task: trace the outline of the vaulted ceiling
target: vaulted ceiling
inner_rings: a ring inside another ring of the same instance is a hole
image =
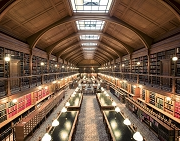
[[[112,61],[123,56],[131,53],[142,48],[150,48],[152,44],[170,36],[180,31],[180,4],[179,0],[116,0],[112,0],[109,11],[102,12],[100,11],[76,11],[72,5],[73,0],[0,0],[0,31],[29,44],[30,49],[38,48],[47,52],[48,55],[52,54],[71,63],[81,66],[86,64],[93,65],[101,65],[107,62]],[[86,0],[86,4],[92,6],[97,0]],[[89,28],[84,30],[83,28],[90,20],[93,24],[88,24]],[[102,29],[97,29],[93,27],[102,27]],[[94,39],[90,41],[88,38]]]

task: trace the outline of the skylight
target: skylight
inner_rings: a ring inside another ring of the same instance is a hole
[[[82,43],[82,46],[97,46],[97,43]]]
[[[80,39],[83,40],[98,40],[99,39],[99,35],[80,35]]]
[[[83,48],[84,51],[88,51],[95,50],[97,48]]]
[[[72,5],[74,13],[75,12],[89,12],[87,13],[95,12],[104,13],[108,13],[112,0],[71,0]]]
[[[78,20],[80,21],[76,21],[77,26],[78,30],[102,30],[104,25],[104,21],[98,20]]]

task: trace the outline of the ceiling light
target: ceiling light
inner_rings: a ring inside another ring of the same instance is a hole
[[[116,104],[113,100],[112,105],[112,106],[116,106]]]

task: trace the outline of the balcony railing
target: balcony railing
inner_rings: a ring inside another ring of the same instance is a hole
[[[140,84],[145,85],[152,87],[158,88],[166,91],[175,93],[180,94],[180,77],[174,76],[157,75],[145,74],[132,73],[118,72],[101,71],[100,73],[103,74],[114,77],[125,80],[133,82]]]
[[[0,78],[0,97],[4,97],[4,96],[13,94],[30,88],[42,85],[43,84],[51,82],[62,78],[70,76],[79,72],[75,71],[73,72],[66,72],[56,73],[44,74],[36,75],[26,76],[14,77],[4,78]]]

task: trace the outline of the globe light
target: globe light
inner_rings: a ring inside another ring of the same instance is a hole
[[[131,125],[131,123],[129,119],[127,118],[122,122],[126,125]]]
[[[116,106],[116,104],[113,100],[112,105],[112,106]]]
[[[44,62],[41,62],[41,66],[45,65],[44,64]]]
[[[177,57],[173,57],[172,59],[173,61],[177,61],[179,59]]]
[[[118,107],[116,107],[115,110],[117,113],[120,112],[120,108]]]
[[[63,113],[67,112],[67,108],[63,107],[61,111]]]
[[[143,138],[141,134],[139,133],[141,132],[135,132],[133,136],[133,138],[137,141],[143,141]]]
[[[7,56],[3,59],[7,62],[11,61],[10,60],[10,57]]]
[[[13,101],[13,103],[17,103],[17,99],[13,99],[12,103]]]
[[[137,62],[137,65],[140,65],[140,62]]]
[[[54,127],[59,125],[59,122],[56,118],[52,123],[53,128]]]
[[[70,106],[70,103],[68,102],[67,101],[66,106]]]
[[[51,141],[51,137],[47,132],[43,137],[41,141]]]

